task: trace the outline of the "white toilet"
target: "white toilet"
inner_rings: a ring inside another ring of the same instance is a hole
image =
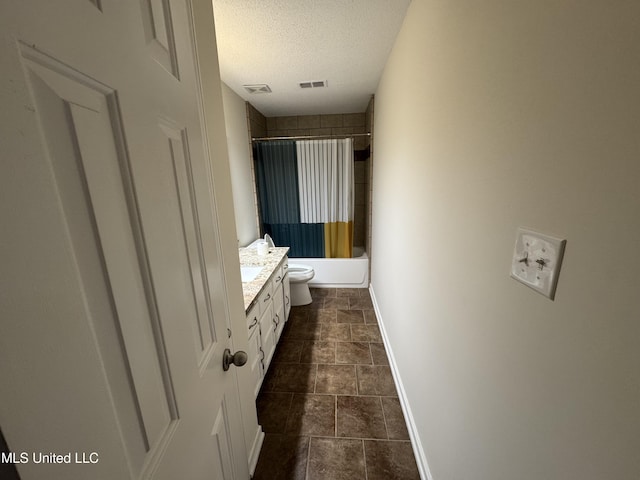
[[[312,303],[312,299],[309,288],[308,282],[314,277],[315,273],[313,268],[307,265],[289,263],[288,268],[289,279],[291,291],[291,306],[302,306]],[[259,243],[265,241],[269,247],[274,247],[275,245],[271,237],[266,233],[263,239],[259,239],[253,242],[249,247],[254,247]]]
[[[314,277],[315,273],[313,268],[309,266],[300,264],[290,263],[288,266],[288,271],[291,290],[291,300],[292,306],[299,306],[311,304],[312,300],[309,288],[308,282]]]

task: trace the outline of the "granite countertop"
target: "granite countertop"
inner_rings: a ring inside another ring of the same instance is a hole
[[[275,247],[269,248],[269,254],[262,256],[258,255],[256,248],[252,247],[239,248],[239,257],[241,266],[264,266],[263,270],[250,282],[242,283],[245,309],[245,314],[250,309],[275,270],[280,264],[289,251],[289,247]]]

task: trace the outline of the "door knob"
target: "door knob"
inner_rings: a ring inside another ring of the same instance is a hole
[[[231,364],[233,364],[238,367],[242,366],[246,364],[248,358],[246,352],[242,351],[238,351],[232,355],[230,349],[225,349],[223,353],[223,370],[228,371]]]

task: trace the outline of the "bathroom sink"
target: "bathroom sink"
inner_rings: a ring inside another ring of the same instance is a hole
[[[255,279],[263,269],[265,267],[259,266],[241,266],[241,278],[243,283],[249,282]]]

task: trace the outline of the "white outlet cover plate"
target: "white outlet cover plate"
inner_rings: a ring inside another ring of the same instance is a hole
[[[529,229],[520,227],[517,231],[516,241],[511,266],[511,277],[553,300],[555,295],[558,277],[564,253],[566,240],[539,233]]]

